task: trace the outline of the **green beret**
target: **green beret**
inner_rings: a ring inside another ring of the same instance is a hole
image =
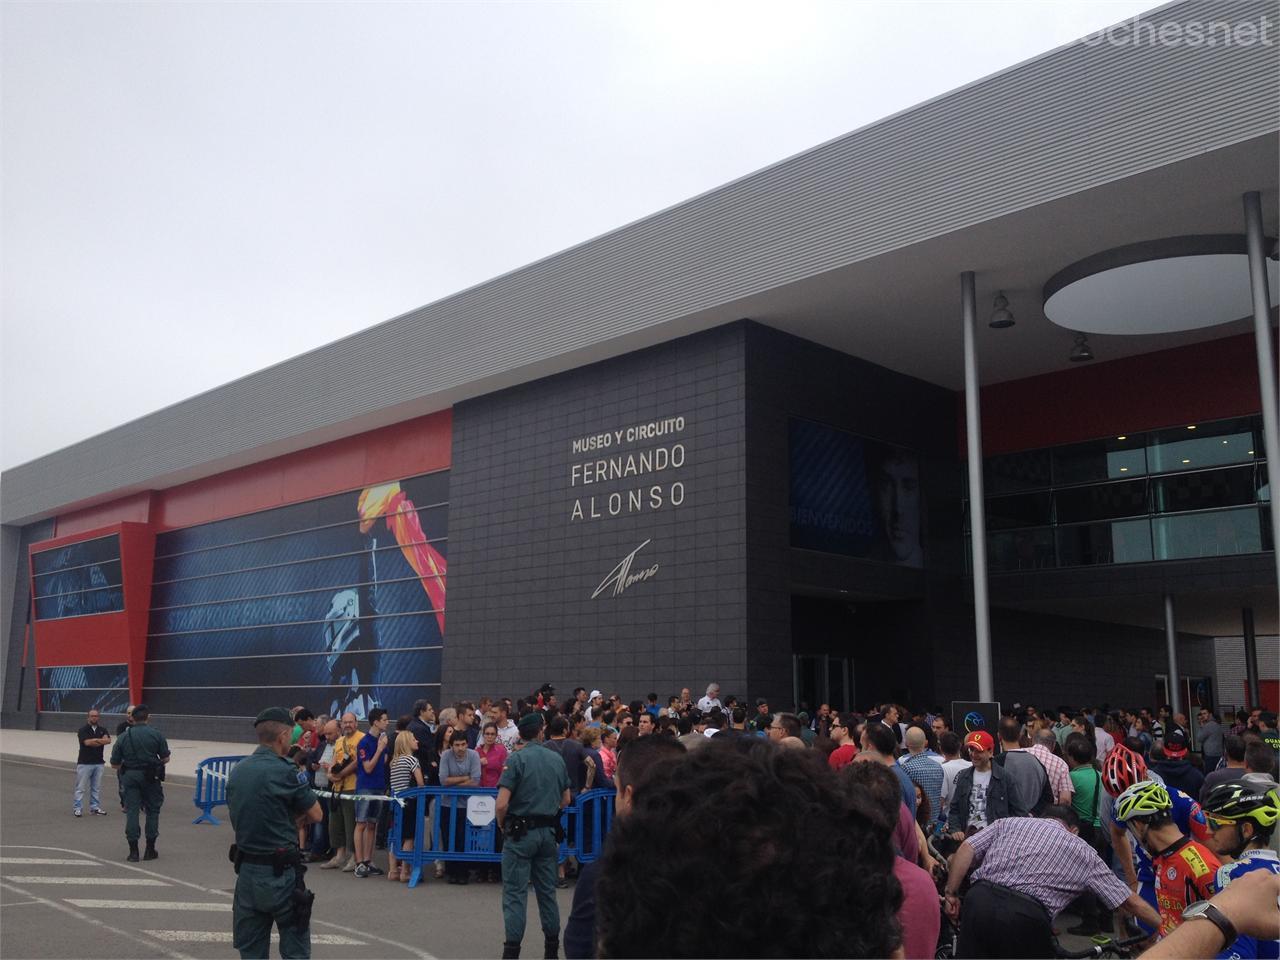
[[[255,727],[259,724],[266,722],[276,722],[292,726],[293,722],[287,710],[280,707],[271,707],[264,710],[258,714],[254,722]]]
[[[517,725],[520,735],[526,739],[533,739],[543,727],[543,719],[541,714],[537,712],[532,712],[520,718]]]

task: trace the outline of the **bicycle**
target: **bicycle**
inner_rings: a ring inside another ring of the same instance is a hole
[[[1086,960],[1086,958],[1098,958],[1111,957],[1126,960],[1137,955],[1140,947],[1149,941],[1150,935],[1145,933],[1135,936],[1118,939],[1102,934],[1096,935],[1092,938],[1093,942],[1088,948],[1080,950],[1067,950],[1055,936],[1054,940],[1055,955],[1062,960]]]

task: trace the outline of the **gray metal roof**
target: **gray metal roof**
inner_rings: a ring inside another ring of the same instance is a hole
[[[450,405],[462,399],[688,332],[693,318],[750,296],[1280,130],[1277,44],[1245,46],[1069,45],[914,107],[603,236],[3,473],[0,521],[20,524],[67,508],[142,489],[163,487]],[[1186,0],[1147,13],[1153,22],[1276,19],[1276,3]]]

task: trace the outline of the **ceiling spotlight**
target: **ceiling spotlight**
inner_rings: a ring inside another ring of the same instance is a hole
[[[1075,334],[1074,342],[1069,354],[1069,361],[1076,362],[1090,361],[1095,358],[1087,342],[1087,336],[1083,333]]]
[[[1002,329],[1010,327],[1015,324],[1014,316],[1008,308],[1008,301],[1002,291],[996,295],[993,304],[993,310],[989,322],[990,327],[996,329]]]

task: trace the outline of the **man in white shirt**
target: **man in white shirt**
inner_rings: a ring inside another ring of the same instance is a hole
[[[712,709],[720,708],[723,712],[723,706],[719,698],[720,688],[718,683],[713,682],[708,685],[705,696],[699,699],[696,705],[697,709],[704,715],[709,714]]]
[[[597,722],[599,714],[603,713],[604,703],[604,699],[600,690],[596,689],[591,691],[588,700],[588,705],[584,712],[585,719],[588,723]]]
[[[499,742],[507,749],[508,753],[512,752],[519,740],[519,734],[518,725],[510,719],[509,708],[505,702],[500,700],[494,704],[493,709]]]
[[[944,777],[939,817],[944,823],[952,799],[955,780],[959,773],[973,764],[969,761],[961,757],[962,744],[958,735],[951,731],[945,731],[939,738],[939,748],[942,752],[943,758],[942,765]]]

